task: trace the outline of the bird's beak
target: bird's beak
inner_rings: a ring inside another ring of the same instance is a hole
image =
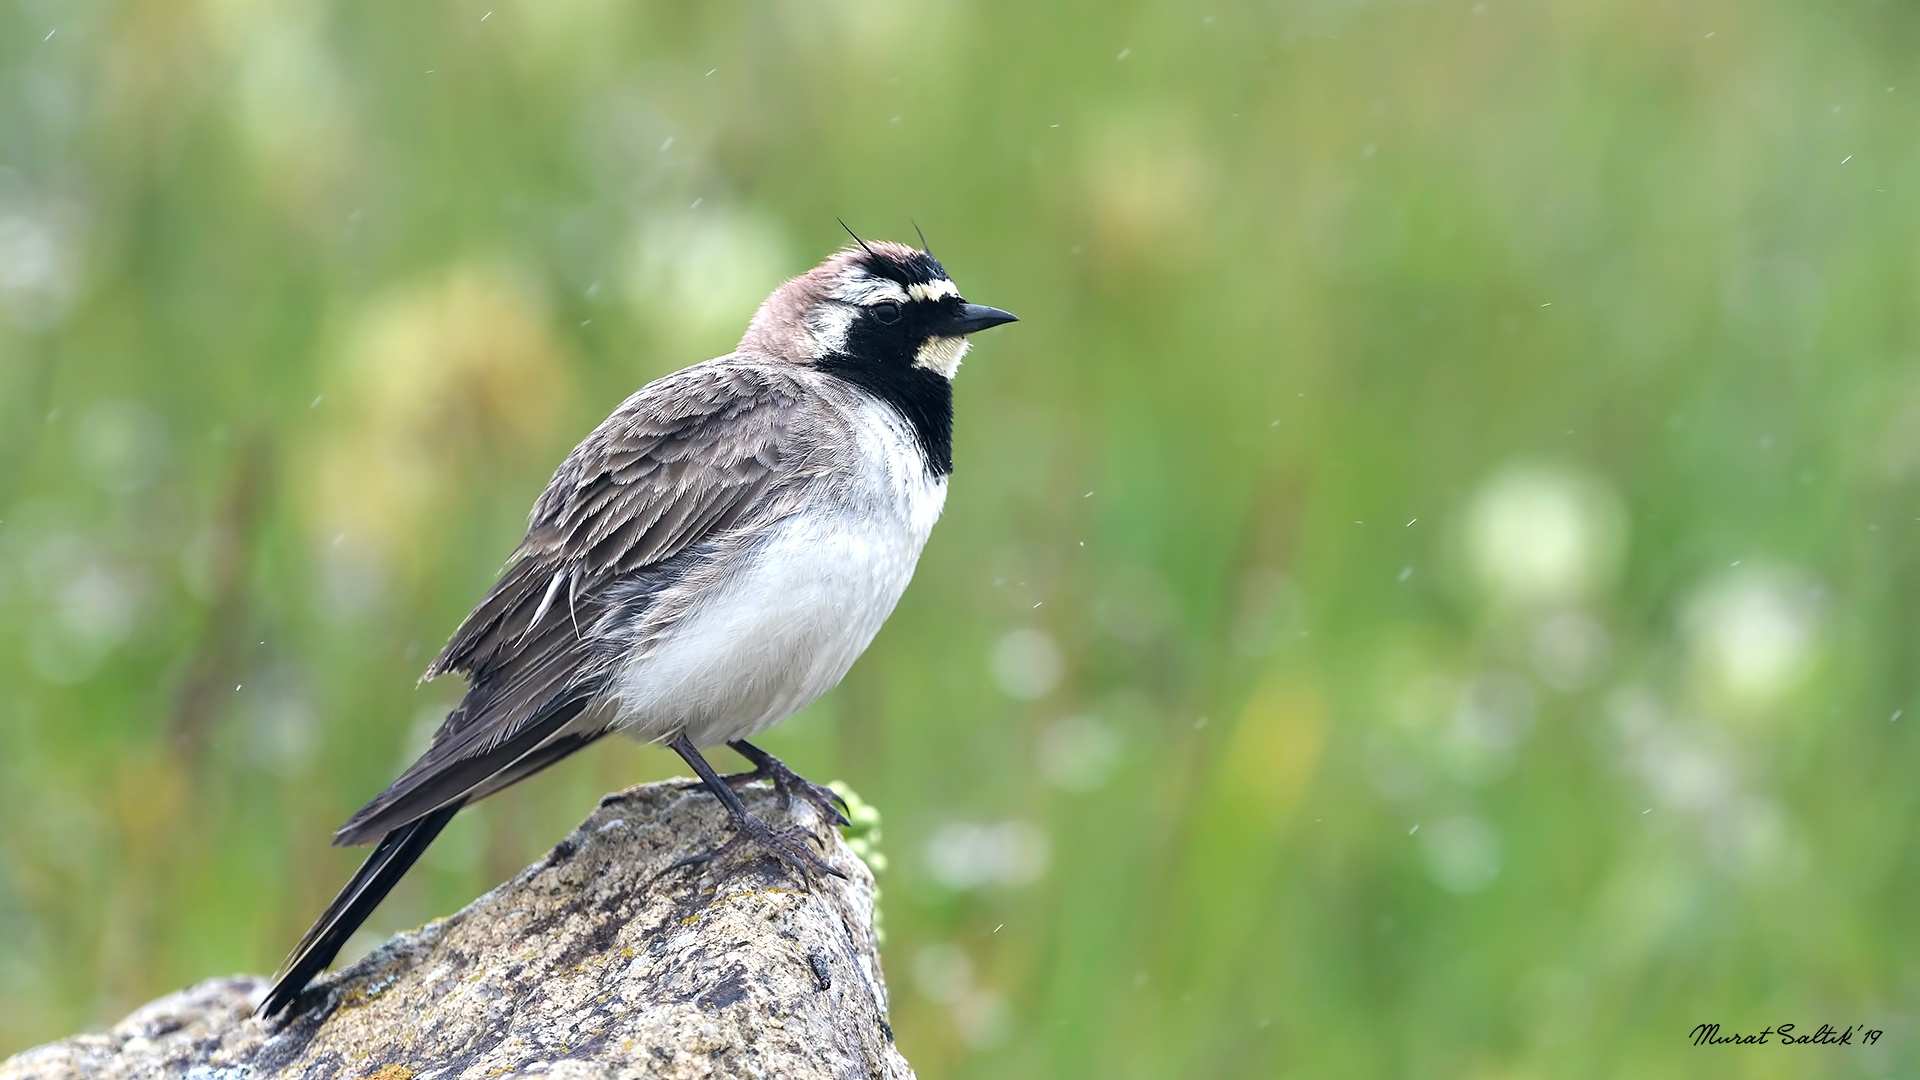
[[[962,336],[1003,324],[1018,321],[1018,317],[1009,312],[989,306],[968,303],[962,305],[957,314],[941,332],[946,336]]]

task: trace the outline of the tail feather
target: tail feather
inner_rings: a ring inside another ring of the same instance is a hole
[[[464,804],[456,801],[388,832],[283,963],[282,972],[257,1011],[264,1017],[272,1017],[291,1006],[311,979],[326,968],[358,927],[364,922]]]

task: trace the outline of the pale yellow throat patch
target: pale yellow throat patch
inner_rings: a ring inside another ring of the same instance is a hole
[[[932,370],[951,380],[960,368],[962,359],[970,347],[968,339],[962,336],[931,337],[918,350],[915,360],[916,366]]]

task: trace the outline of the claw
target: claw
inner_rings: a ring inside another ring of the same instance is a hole
[[[670,870],[702,865],[720,860],[733,852],[749,839],[754,840],[781,862],[784,867],[796,873],[804,884],[811,884],[814,874],[821,873],[844,879],[848,876],[812,850],[807,842],[808,834],[802,829],[774,830],[756,818],[750,817],[728,840],[713,850],[683,859],[669,867]]]
[[[820,811],[821,815],[835,826],[846,826],[852,823],[843,811],[848,809],[845,800],[831,789],[808,781],[771,754],[744,740],[735,740],[727,744],[756,766],[751,772],[734,774],[725,778],[730,785],[737,779],[743,784],[758,779],[770,779],[788,807],[796,794]]]

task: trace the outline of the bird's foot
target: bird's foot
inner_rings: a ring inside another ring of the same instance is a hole
[[[718,860],[732,853],[749,840],[756,842],[807,883],[811,884],[814,874],[822,873],[845,879],[847,875],[814,851],[809,842],[811,835],[802,828],[776,830],[751,814],[736,819],[737,831],[724,843],[711,851],[681,860],[668,869],[705,865]]]
[[[722,778],[731,788],[760,779],[770,780],[786,806],[791,807],[793,799],[797,796],[815,807],[827,821],[836,826],[847,826],[851,822],[843,811],[848,808],[845,800],[830,788],[812,782],[799,775],[774,756],[744,740],[737,740],[727,744],[756,766],[752,771],[728,775]]]
[[[693,767],[705,786],[725,807],[736,828],[735,835],[714,851],[680,861],[675,867],[708,863],[732,851],[747,839],[753,839],[810,884],[812,873],[823,873],[842,878],[847,876],[812,849],[809,835],[804,829],[775,830],[748,810],[726,780],[716,774],[683,732],[668,744]],[[766,758],[795,780],[799,779],[769,756],[755,749],[755,755]]]

